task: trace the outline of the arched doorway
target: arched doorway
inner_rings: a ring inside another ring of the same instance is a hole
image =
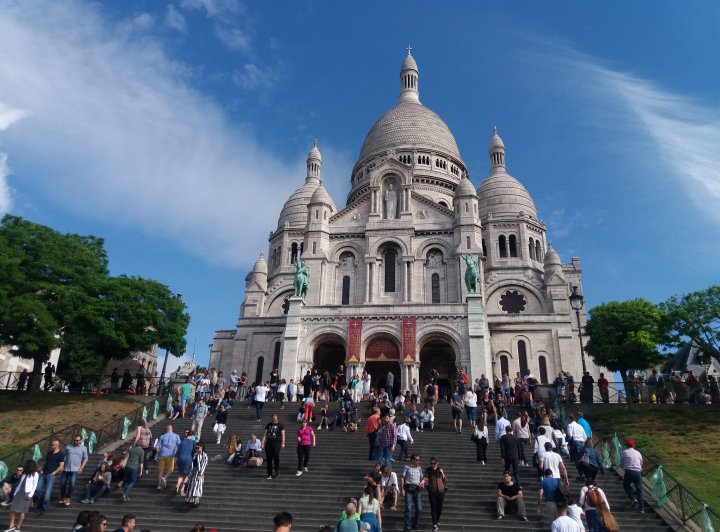
[[[454,388],[457,375],[456,360],[455,351],[448,341],[440,338],[433,338],[423,345],[420,351],[420,382],[423,387],[430,378],[432,369],[435,369],[439,374],[438,384],[439,394],[441,398],[449,395]]]
[[[400,355],[400,351],[398,346],[393,339],[383,337],[374,340],[369,343],[365,350],[365,369],[371,376],[371,385],[377,392],[381,388],[388,390],[387,381],[387,376],[388,372],[392,372],[394,377],[392,396],[395,397],[401,390]]]
[[[345,347],[341,341],[329,339],[318,344],[314,351],[313,363],[314,367],[318,370],[321,375],[326,371],[331,375],[337,374],[340,365],[344,365],[345,361]]]

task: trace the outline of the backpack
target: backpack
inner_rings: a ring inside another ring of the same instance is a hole
[[[564,485],[560,479],[555,479],[557,480],[556,501],[557,502],[567,503],[569,500],[569,493],[568,486]]]
[[[598,508],[601,499],[596,487],[591,487],[587,490],[585,498],[586,502],[589,506],[594,508]]]

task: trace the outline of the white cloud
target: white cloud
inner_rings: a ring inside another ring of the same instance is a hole
[[[166,9],[165,20],[165,24],[168,28],[184,33],[186,29],[186,21],[184,16],[181,12],[177,10],[173,4],[168,4]]]
[[[128,33],[140,32],[141,33],[150,30],[154,25],[154,19],[149,13],[143,12],[135,15],[121,22],[118,26],[118,31]]]
[[[268,67],[262,68],[252,63],[244,64],[243,70],[236,70],[233,75],[233,82],[238,86],[246,90],[257,91],[261,91],[269,89],[273,87],[279,78],[278,70]]]
[[[285,156],[267,151],[247,130],[228,122],[220,105],[186,85],[186,66],[168,57],[160,43],[152,38],[132,39],[104,18],[101,4],[20,1],[5,3],[0,11],[0,56],[4,57],[0,77],[0,99],[33,114],[33,118],[7,131],[0,139],[0,149],[12,157],[14,174],[32,182],[46,194],[34,198],[43,208],[62,209],[142,230],[154,236],[173,240],[199,257],[215,263],[237,266],[255,259],[258,249],[267,249],[267,231],[276,227],[278,213],[289,194],[304,182],[303,162],[309,146],[298,147],[298,156],[288,164]]]
[[[566,77],[582,89],[582,94],[596,97],[605,122],[634,135],[639,133],[651,141],[656,150],[657,156],[672,177],[680,183],[679,189],[690,195],[700,210],[720,221],[720,210],[715,208],[720,198],[720,109],[701,104],[688,97],[675,94],[639,77],[618,71],[603,65],[595,58],[565,49],[559,55],[555,49],[552,55],[560,60],[561,67],[565,70]]]
[[[10,172],[7,162],[7,154],[0,152],[0,215],[8,213],[12,205],[11,191],[7,182],[7,177]]]
[[[30,113],[26,110],[11,107],[0,100],[0,132],[5,130],[18,121],[30,115]]]
[[[240,12],[242,5],[236,0],[182,0],[181,7],[186,10],[193,11],[201,11],[205,13],[208,18],[217,19],[221,19]]]
[[[246,33],[239,28],[227,26],[223,24],[216,24],[214,28],[215,34],[222,43],[230,50],[246,52],[250,50],[251,44],[251,39]]]

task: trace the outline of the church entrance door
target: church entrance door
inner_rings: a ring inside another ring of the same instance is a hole
[[[439,373],[438,384],[440,398],[448,397],[454,388],[457,375],[456,362],[456,357],[453,347],[447,342],[441,339],[433,339],[424,344],[420,351],[420,366],[419,375],[423,388],[431,376],[433,368]]]
[[[343,344],[338,341],[329,340],[321,343],[315,348],[313,362],[315,367],[322,376],[327,371],[332,378],[338,371],[340,366],[345,364],[345,348]]]
[[[393,339],[387,338],[380,338],[371,342],[367,347],[365,351],[365,369],[371,376],[371,387],[375,389],[376,395],[381,387],[388,390],[387,381],[388,372],[392,372],[394,379],[392,394],[393,398],[401,391],[400,351],[398,346]]]

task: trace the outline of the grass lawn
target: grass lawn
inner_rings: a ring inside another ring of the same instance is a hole
[[[639,450],[663,465],[664,470],[679,480],[686,488],[716,511],[720,511],[720,484],[717,480],[720,476],[720,413],[716,408],[706,409],[700,406],[693,408],[681,408],[667,407],[659,406],[606,411],[588,417],[594,432],[604,439],[611,437],[616,432],[626,438],[634,439]]]
[[[4,392],[0,394],[0,457],[5,456],[23,447],[49,435],[52,430],[59,430],[79,422],[91,428],[96,429],[138,408],[142,403],[135,396],[102,396],[36,392],[32,393]]]

